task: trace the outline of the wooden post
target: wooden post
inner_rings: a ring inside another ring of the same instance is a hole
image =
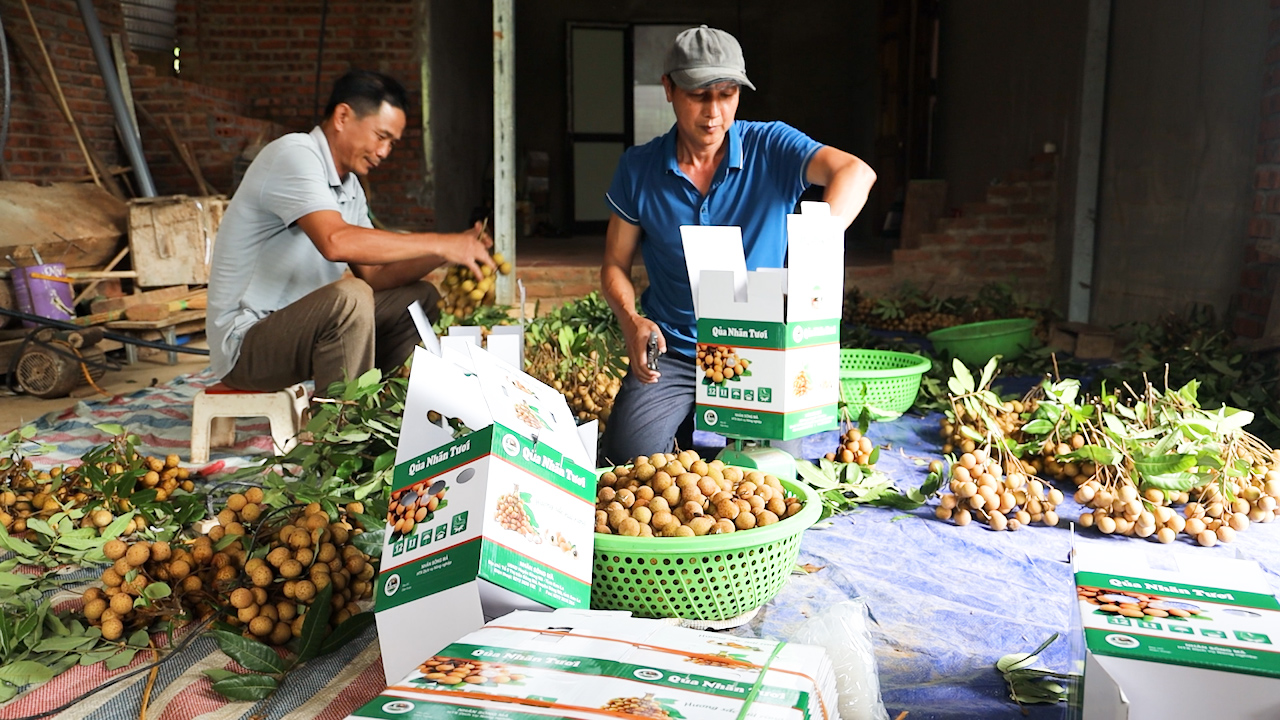
[[[497,300],[500,304],[513,305],[517,302],[516,294],[515,189],[515,122],[514,115],[515,93],[514,63],[515,57],[515,31],[514,0],[493,0],[494,144],[494,222],[492,228],[496,251],[501,253],[513,269],[512,274],[498,277]]]

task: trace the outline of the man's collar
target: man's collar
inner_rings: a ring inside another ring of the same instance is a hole
[[[320,126],[316,126],[309,134],[317,144],[325,161],[328,182],[331,187],[341,187],[343,184],[343,179],[338,175],[335,163],[333,159],[327,137]]]
[[[737,128],[739,122],[735,121],[726,132],[728,168],[741,169],[743,165],[742,141]],[[663,138],[663,151],[666,158],[666,169],[673,173],[679,173],[678,161],[676,151],[676,145],[678,134],[678,128],[673,124],[672,128]]]

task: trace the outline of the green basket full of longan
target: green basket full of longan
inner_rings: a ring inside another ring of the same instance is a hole
[[[803,532],[817,520],[822,506],[804,485],[755,470],[724,465],[719,461],[706,461],[690,450],[679,454],[655,454],[601,473],[598,482],[595,546],[591,601],[592,608],[626,610],[638,617],[674,617],[706,621],[725,621],[761,607],[783,588],[795,565]]]

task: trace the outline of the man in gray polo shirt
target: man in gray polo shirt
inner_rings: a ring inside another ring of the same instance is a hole
[[[212,369],[226,384],[237,389],[271,391],[312,378],[322,396],[332,382],[357,376],[375,366],[389,372],[404,362],[418,339],[406,307],[419,299],[434,320],[439,292],[422,277],[443,263],[457,263],[480,275],[480,263],[494,266],[486,248],[492,244],[479,224],[466,232],[401,234],[373,229],[364,192],[358,180],[386,158],[406,126],[407,94],[397,81],[380,73],[352,70],[337,81],[326,108],[324,121],[310,132],[285,135],[266,146],[251,163],[219,226],[210,272],[207,323]]]

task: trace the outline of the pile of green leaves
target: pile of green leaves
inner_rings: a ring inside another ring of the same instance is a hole
[[[525,334],[527,368],[531,375],[544,379],[548,377],[566,378],[580,368],[602,369],[616,377],[621,377],[626,371],[624,338],[616,317],[612,310],[598,292],[592,292],[581,299],[563,304],[544,315],[537,316],[526,325]]]
[[[1077,679],[1075,676],[1032,667],[1037,662],[1036,658],[1047,648],[1060,637],[1055,633],[1030,653],[1014,653],[1003,656],[995,664],[997,670],[1002,674],[1010,693],[1010,698],[1017,704],[1055,704],[1067,700],[1067,690],[1062,683],[1069,683]]]
[[[1247,429],[1274,447],[1280,445],[1280,363],[1275,356],[1241,349],[1234,334],[1217,319],[1210,306],[1193,306],[1185,315],[1171,314],[1154,323],[1133,323],[1117,328],[1132,338],[1121,352],[1121,361],[1100,371],[1097,386],[1118,387],[1126,383],[1133,387],[1145,386],[1148,379],[1167,387],[1183,387],[1194,380],[1199,382],[1198,401],[1205,408],[1212,409],[1227,405],[1254,410],[1256,417]]]
[[[6,589],[0,589],[0,703],[10,700],[26,685],[43,683],[75,665],[87,666],[103,661],[108,670],[115,670],[129,664],[138,652],[150,648],[147,630],[140,630],[119,641],[103,640],[100,628],[87,626],[66,612],[54,612],[48,599],[42,599],[39,591],[29,590],[11,594]]]
[[[122,512],[130,516],[135,514],[146,520],[147,528],[139,535],[150,540],[170,540],[189,524],[203,518],[205,513],[204,494],[197,492],[190,493],[178,490],[165,500],[158,500],[156,488],[139,487],[139,482],[149,469],[143,463],[145,456],[139,449],[140,439],[137,435],[128,433],[123,426],[116,424],[100,424],[95,429],[112,436],[108,442],[90,449],[81,459],[80,465],[63,473],[54,483],[71,482],[82,476],[89,481],[92,499],[83,510],[88,512],[101,507],[116,513]],[[110,471],[113,464],[122,467],[118,473]],[[112,526],[120,522],[119,516]]]

